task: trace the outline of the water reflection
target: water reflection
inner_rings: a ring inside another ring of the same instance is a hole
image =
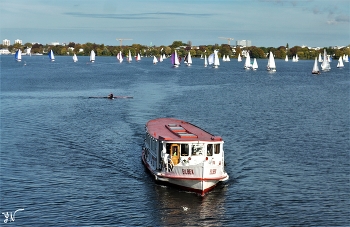
[[[211,225],[220,226],[224,224],[219,221],[223,220],[226,212],[225,207],[225,200],[227,192],[225,185],[220,185],[204,197],[194,193],[179,190],[170,186],[157,185],[155,188],[155,192],[157,195],[159,203],[159,214],[161,218],[161,224],[164,226],[176,226],[183,225],[194,226],[199,224],[204,226]]]

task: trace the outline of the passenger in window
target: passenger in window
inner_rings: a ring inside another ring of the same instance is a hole
[[[212,144],[208,144],[207,147],[207,156],[212,156],[213,155],[213,151],[212,148],[213,150],[213,145]]]

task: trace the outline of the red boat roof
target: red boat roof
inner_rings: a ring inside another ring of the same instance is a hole
[[[222,138],[219,136],[215,136],[192,124],[185,121],[172,118],[157,118],[159,119],[154,119],[147,122],[146,127],[149,134],[155,138],[161,140],[170,141],[174,140],[175,141],[194,141],[192,140],[199,141],[222,141]]]

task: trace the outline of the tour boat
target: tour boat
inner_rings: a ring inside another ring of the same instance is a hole
[[[219,136],[215,136],[200,128],[188,122],[182,120],[171,118],[159,118],[148,121],[145,126],[146,132],[144,145],[142,151],[142,161],[146,167],[154,177],[157,182],[176,186],[185,190],[198,193],[203,196],[212,189],[220,182],[227,181],[229,177],[224,168],[224,158],[223,139]]]

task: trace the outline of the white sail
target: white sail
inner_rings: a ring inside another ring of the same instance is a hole
[[[276,67],[274,57],[271,51],[270,50],[269,56],[267,68],[267,70],[272,71],[276,71]]]
[[[55,59],[54,54],[52,50],[50,50],[49,55],[49,57],[52,62],[56,60]]]
[[[131,52],[129,49],[128,60],[128,62],[131,63],[132,59]]]
[[[191,66],[192,62],[192,60],[190,52],[188,52],[187,61],[187,65],[190,66]]]
[[[238,56],[238,62],[241,62],[242,60],[240,53]]]
[[[171,57],[173,57],[171,59],[171,63],[172,63],[174,67],[178,67],[180,64],[177,54],[177,51],[175,50]]]
[[[166,55],[164,53],[163,56],[163,60],[166,59]]]
[[[117,58],[121,64],[123,62],[123,58],[121,50],[117,55]]]
[[[136,59],[136,61],[140,61],[141,59],[141,57],[139,53],[138,52]]]
[[[319,74],[319,69],[317,59],[317,57],[315,57],[315,60],[312,72],[312,74]]]
[[[162,62],[163,60],[162,54],[161,56],[160,54],[159,62]]]
[[[225,62],[226,60],[226,55],[223,55],[222,61]]]
[[[325,49],[324,48],[324,52],[323,61],[321,65],[321,69],[324,71],[327,71],[331,69],[330,64],[328,60],[327,53]]]
[[[207,67],[208,63],[207,56],[205,54],[204,61],[204,67]]]
[[[216,50],[214,50],[214,58],[213,67],[215,68],[219,68],[217,67],[221,64],[220,63],[218,55],[218,51]]]
[[[343,61],[345,62],[349,62],[349,60],[348,55],[345,55],[344,53]]]
[[[19,49],[18,49],[15,54],[15,60],[19,62],[21,61],[22,57],[22,51]]]
[[[230,58],[228,54],[226,57],[226,61],[230,61]]]
[[[94,62],[95,60],[95,54],[94,50],[91,50],[90,57],[90,62]]]
[[[321,53],[319,53],[318,61],[321,62],[323,62]]]
[[[75,53],[74,53],[73,57],[71,58],[73,58],[73,62],[77,62],[78,60],[78,59]]]
[[[342,56],[340,56],[338,60],[337,68],[343,68],[344,66],[342,58]]]
[[[287,63],[289,59],[288,60],[288,55],[286,55],[285,60]]]
[[[252,69],[255,70],[258,68],[258,64],[257,63],[256,58],[254,58],[253,65],[252,64]]]
[[[153,60],[153,64],[157,64],[158,61],[156,57],[154,56]]]
[[[251,59],[250,61],[250,56],[249,52],[247,52],[244,66],[245,69],[250,69],[251,67],[251,62],[250,64]]]

